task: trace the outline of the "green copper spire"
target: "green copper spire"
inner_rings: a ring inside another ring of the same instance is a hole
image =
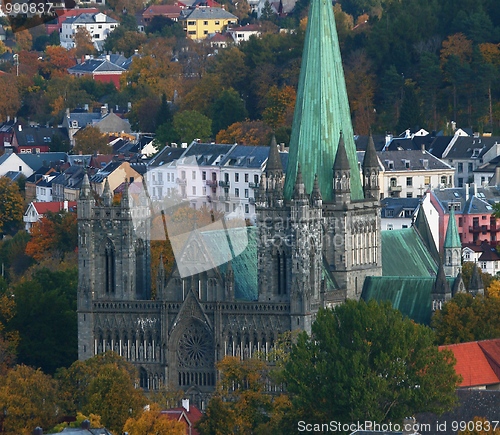
[[[292,197],[297,170],[298,163],[302,164],[302,171],[306,192],[310,193],[313,187],[315,174],[318,174],[318,183],[324,201],[333,201],[333,174],[332,167],[335,160],[341,130],[351,171],[351,200],[360,200],[364,198],[361,180],[359,172],[348,101],[338,39],[336,31],[332,4],[331,0],[312,0],[310,6],[297,95],[289,152],[289,159],[285,183],[284,196],[288,200]]]
[[[444,244],[444,248],[461,248],[461,243],[456,221],[453,206],[450,210],[448,224]]]

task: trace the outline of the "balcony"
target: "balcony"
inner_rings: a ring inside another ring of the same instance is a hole
[[[256,183],[250,182],[249,185],[250,188],[259,188],[259,183]]]
[[[228,195],[223,195],[219,196],[219,201],[224,202],[229,202],[230,200],[230,196]]]
[[[186,179],[178,178],[176,179],[176,183],[180,185],[184,185],[184,187],[187,183],[187,180]]]
[[[485,233],[489,231],[489,229],[487,225],[476,225],[472,226],[469,226],[469,232],[472,233]]]
[[[255,203],[255,198],[249,198],[248,201],[249,199],[249,204],[250,204],[254,205]]]
[[[218,183],[217,180],[205,180],[205,184],[208,186],[213,187],[217,187]]]
[[[390,185],[389,188],[389,192],[401,192],[402,190],[402,186],[392,185]]]
[[[219,181],[219,186],[225,188],[229,188],[230,186],[230,182],[228,181],[221,181],[223,180]]]

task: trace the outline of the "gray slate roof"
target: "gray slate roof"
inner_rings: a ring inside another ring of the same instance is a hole
[[[404,214],[405,211],[409,211],[413,215],[415,211],[419,206],[421,200],[418,198],[402,198],[388,197],[380,200],[382,208],[381,211],[382,218],[392,217],[396,218],[401,217],[405,217]],[[387,216],[387,211],[392,210],[392,216]],[[400,215],[403,214],[403,216]]]
[[[179,158],[185,151],[185,149],[174,147],[167,146],[162,150],[150,161],[149,165],[153,167],[157,167],[165,165]]]
[[[478,138],[470,137],[459,137],[454,144],[446,156],[446,159],[463,159],[467,160],[473,157],[474,150],[481,150],[476,152],[479,159],[483,156],[485,152],[489,150],[493,145],[500,140],[500,138],[496,137],[482,137]]]
[[[96,23],[95,16],[99,13],[84,13],[74,17],[68,17],[64,22],[64,23],[69,24],[73,23],[75,24],[79,23],[84,24]],[[104,23],[118,23],[118,21],[106,15],[105,14],[105,19]]]
[[[67,154],[63,152],[47,152],[49,153],[25,154],[18,154],[18,157],[25,162],[28,166],[34,170],[36,170],[44,166],[50,165],[52,163],[59,163],[67,161]]]
[[[188,20],[215,19],[229,19],[237,21],[237,17],[224,9],[220,8],[202,7],[191,10],[187,9],[182,10],[179,20],[183,20],[190,19]]]
[[[399,151],[392,151],[378,152],[377,154],[386,171],[395,170],[395,171],[416,170],[422,170],[426,169],[431,170],[447,170],[454,169],[449,165],[428,152],[427,151],[423,152],[419,150],[401,150]],[[393,162],[393,169],[389,169],[389,162]],[[406,167],[406,162],[409,161],[409,168]],[[423,165],[427,160],[427,167]]]

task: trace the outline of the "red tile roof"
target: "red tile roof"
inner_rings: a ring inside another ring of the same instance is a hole
[[[457,361],[455,368],[456,373],[462,376],[462,381],[459,387],[470,387],[485,386],[500,383],[500,379],[493,369],[483,351],[482,346],[486,341],[481,342],[472,342],[440,346],[439,349],[448,349],[452,351]]]
[[[184,421],[188,427],[191,427],[191,435],[199,435],[199,433],[194,427],[197,422],[201,419],[203,415],[201,411],[196,407],[190,404],[188,411],[183,407],[174,408],[166,411],[162,411],[162,414],[166,414],[169,419],[180,421]]]
[[[487,359],[496,375],[500,378],[500,339],[495,339],[491,340],[488,340],[477,342],[486,356]]]
[[[38,214],[43,215],[48,212],[56,213],[64,209],[64,202],[33,202],[33,205],[36,210]],[[77,201],[68,201],[67,204],[69,210],[76,210]]]

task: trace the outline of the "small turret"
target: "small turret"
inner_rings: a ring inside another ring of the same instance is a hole
[[[321,208],[322,206],[322,198],[321,193],[319,188],[318,177],[316,173],[314,180],[312,193],[311,191],[311,206]]]
[[[442,308],[443,304],[451,299],[452,293],[450,287],[446,278],[442,262],[439,263],[437,276],[433,286],[432,293],[432,310],[434,311]]]
[[[113,205],[112,204],[113,200],[113,196],[110,187],[108,180],[108,178],[106,178],[102,197],[103,201],[103,205],[108,207]]]
[[[479,294],[484,296],[484,284],[482,280],[479,268],[475,262],[474,265],[472,275],[469,283],[468,292],[475,296]]]
[[[379,184],[379,164],[372,135],[370,134],[366,151],[364,157],[362,166],[363,172],[363,187],[365,199],[378,199],[380,191]]]
[[[91,189],[89,179],[87,173],[85,173],[82,181],[82,185],[80,190],[79,199],[91,199]]]
[[[335,201],[343,202],[345,203],[350,201],[350,179],[351,173],[342,133],[341,133],[337,152],[333,167],[333,192]]]
[[[462,247],[453,207],[450,210],[448,224],[444,244],[443,246],[445,263],[445,272],[447,276],[456,276],[461,270],[461,251]]]
[[[297,200],[301,200],[305,199],[306,196],[305,191],[305,187],[302,176],[301,167],[300,163],[298,163],[297,174],[294,189],[293,195],[292,199]]]
[[[131,199],[129,195],[129,183],[126,181],[125,180],[124,187],[122,193],[121,202],[121,206],[124,208],[130,208],[131,204]]]

